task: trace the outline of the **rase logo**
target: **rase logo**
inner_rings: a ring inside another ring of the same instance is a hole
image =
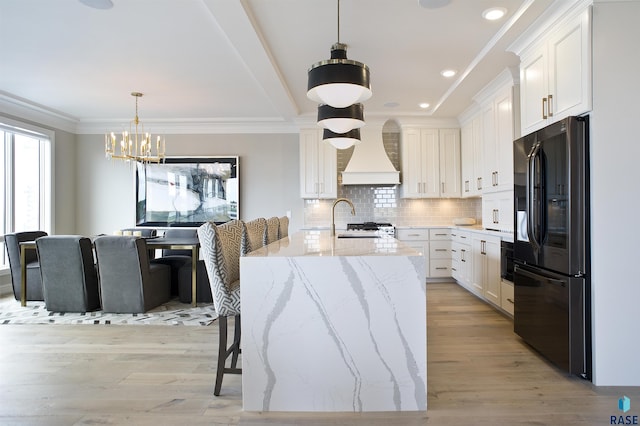
[[[610,425],[638,425],[638,415],[615,415],[610,417]],[[631,409],[630,399],[626,395],[618,400],[618,408],[621,412],[626,413]]]

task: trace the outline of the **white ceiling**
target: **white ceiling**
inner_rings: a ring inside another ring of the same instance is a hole
[[[1,0],[0,7],[0,104],[5,110],[20,107],[51,114],[71,124],[78,133],[100,132],[133,119],[135,103],[131,91],[145,93],[139,104],[139,117],[145,124],[169,127],[185,132],[195,129],[270,128],[274,131],[294,131],[298,123],[314,120],[317,105],[306,98],[307,70],[311,64],[330,57],[330,46],[337,41],[337,0],[114,0],[111,10],[92,9],[77,0]],[[348,58],[366,63],[370,67],[373,97],[365,102],[365,117],[391,118],[400,116],[454,118],[472,104],[472,97],[507,66],[516,67],[519,59],[505,48],[554,1],[550,0],[454,0],[440,8],[422,8],[418,0],[340,0],[340,41],[348,45]],[[481,18],[482,10],[499,5],[509,10],[506,17],[494,23]],[[452,79],[443,78],[439,71],[452,67],[460,73]],[[417,105],[427,101],[432,107],[423,111]]]

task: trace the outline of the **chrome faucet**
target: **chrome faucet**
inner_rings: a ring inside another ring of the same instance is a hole
[[[355,209],[353,204],[349,199],[343,198],[338,198],[333,204],[332,208],[332,212],[331,221],[332,221],[331,234],[333,236],[335,236],[335,209],[336,205],[340,202],[344,202],[348,203],[351,207],[351,214],[355,216]]]

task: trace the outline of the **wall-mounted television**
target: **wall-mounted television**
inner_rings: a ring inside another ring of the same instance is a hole
[[[207,221],[212,221],[218,224],[239,218],[239,157],[168,157],[161,163],[136,163],[136,226],[171,227],[196,227]]]

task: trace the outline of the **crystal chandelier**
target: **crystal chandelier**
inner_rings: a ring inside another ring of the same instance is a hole
[[[159,163],[165,160],[165,142],[164,137],[158,136],[155,142],[155,147],[150,133],[144,133],[144,126],[140,121],[138,117],[138,99],[144,95],[139,92],[133,92],[130,94],[136,98],[135,117],[129,124],[129,131],[122,131],[119,143],[117,141],[116,132],[105,134],[105,155],[107,159],[116,159],[130,161],[137,161],[145,163],[153,162]],[[116,153],[117,148],[119,152]]]

